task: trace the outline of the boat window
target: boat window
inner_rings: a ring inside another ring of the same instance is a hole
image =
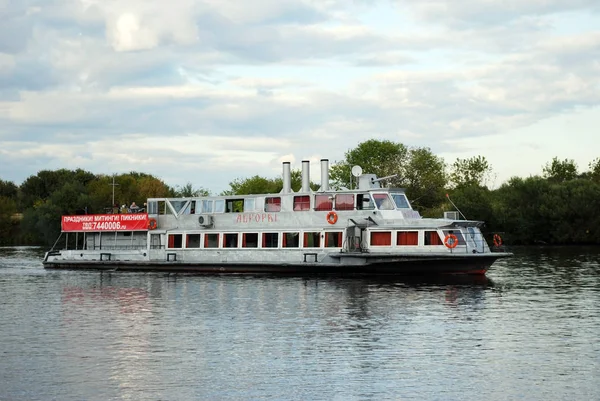
[[[401,246],[419,245],[418,244],[418,232],[416,231],[401,232],[403,231],[397,233],[397,240],[396,245]]]
[[[223,236],[223,248],[237,248],[238,246],[238,234],[236,233],[225,233]]]
[[[409,204],[405,194],[403,193],[392,193],[391,195],[397,208],[405,208],[410,209],[410,205]]]
[[[295,248],[299,247],[299,234],[298,232],[288,233],[283,233],[282,240],[282,247],[287,248]]]
[[[356,206],[358,210],[370,210],[375,209],[375,206],[369,194],[357,194],[357,202]]]
[[[391,232],[371,232],[370,237],[370,242],[372,246],[391,246]]]
[[[223,199],[219,200],[215,200],[214,203],[214,212],[217,213],[223,213],[225,209],[225,200],[221,200]]]
[[[228,213],[240,213],[244,211],[243,209],[244,205],[244,200],[242,199],[227,199],[225,202],[225,212]]]
[[[335,209],[339,211],[340,210],[354,210],[354,194],[338,194],[336,195],[335,196]]]
[[[200,234],[189,234],[187,235],[186,244],[186,248],[200,248],[201,241],[200,240]]]
[[[378,194],[373,194],[373,198],[376,205],[379,210],[393,210],[394,208],[393,204],[388,195],[388,194],[384,193],[380,193]]]
[[[342,247],[342,232],[326,232],[325,235],[325,247]]]
[[[188,201],[186,200],[181,201],[179,200],[170,200],[170,202],[176,214],[180,214],[179,213]]]
[[[269,197],[265,199],[265,212],[280,212],[281,210],[281,198],[279,197]]]
[[[158,214],[158,202],[156,201],[152,201],[147,203],[147,208],[148,214]]]
[[[436,231],[425,231],[424,234],[424,244],[428,246],[431,245],[443,245],[443,242],[439,235],[440,234]]]
[[[320,240],[321,237],[319,232],[306,232],[304,233],[303,242],[304,240],[303,245],[305,248],[317,248],[321,247]]]
[[[246,212],[254,211],[255,209],[255,199],[253,198],[245,198],[244,201],[243,210]]]
[[[247,248],[257,248],[258,246],[258,233],[245,233],[243,234],[242,235],[242,247]]]
[[[162,200],[164,201],[158,201],[158,204],[157,213],[161,215],[170,214],[170,209],[167,208],[166,201]]]
[[[277,248],[278,246],[278,233],[263,233],[262,238],[262,247],[265,248]]]
[[[204,234],[204,248],[218,248],[219,246],[219,235],[221,234],[215,233],[208,233]]]
[[[328,211],[332,210],[333,204],[333,197],[330,195],[316,195],[315,198],[315,210],[320,211]]]
[[[182,215],[194,214],[195,210],[195,201],[190,201],[188,202],[187,202],[179,214]]]
[[[169,234],[168,239],[168,248],[182,248],[182,234]]]
[[[201,207],[199,213],[212,213],[213,211],[213,201],[211,200],[202,200]]]
[[[305,211],[310,210],[310,196],[306,195],[304,196],[294,196],[294,203],[293,210],[296,211]]]
[[[450,234],[452,234],[456,236],[458,241],[458,244],[456,245],[464,245],[467,243],[466,242],[462,234],[459,230],[444,230],[443,233],[444,237]]]

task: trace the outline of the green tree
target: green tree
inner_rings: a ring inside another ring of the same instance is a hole
[[[0,244],[4,245],[8,245],[13,244],[13,236],[17,222],[15,218],[17,212],[16,201],[12,198],[4,196],[0,196]]]
[[[184,186],[180,187],[176,187],[174,194],[175,197],[192,197],[207,196],[209,195],[209,191],[203,188],[199,188],[197,189],[193,187],[192,183],[188,182]]]
[[[0,179],[0,196],[16,200],[18,193],[18,187],[12,182],[8,181],[4,181]]]
[[[91,181],[97,179],[95,175],[89,172],[80,169],[74,170],[60,169],[55,171],[47,170],[38,171],[37,175],[28,177],[20,186],[20,205],[22,210],[32,206],[37,202],[41,200],[46,200],[56,190],[60,188],[67,182],[78,182],[85,185]]]
[[[247,179],[237,178],[229,183],[230,189],[222,192],[221,196],[236,195],[259,194],[280,193],[283,187],[283,181],[282,177],[271,178],[271,179],[256,175]],[[290,171],[291,179],[291,188],[294,192],[298,192],[302,186],[302,172],[298,169],[294,169]],[[311,182],[310,186],[312,190],[317,190],[319,185]]]
[[[412,205],[422,213],[427,216],[437,212],[441,203],[445,202],[445,189],[447,185],[447,177],[445,171],[445,163],[443,159],[433,154],[429,148],[411,148],[409,151],[408,162],[405,168],[405,176],[400,185],[406,189],[407,195],[411,201]]]
[[[362,167],[364,173],[376,174],[379,177],[384,177],[396,174],[398,175],[387,182],[392,186],[398,187],[403,180],[404,174],[404,165],[406,164],[408,156],[408,149],[403,144],[394,142],[387,140],[378,140],[372,139],[361,143],[355,148],[347,151],[345,154],[345,159],[332,165],[330,169],[330,177],[332,188],[338,188],[345,187],[350,188],[351,180],[351,168],[356,165]]]
[[[173,191],[169,187],[168,185],[161,180],[153,176],[148,176],[142,177],[138,180],[138,198],[145,201],[146,199],[154,197],[170,197],[174,195]]]
[[[247,179],[237,178],[229,183],[230,189],[223,192],[222,195],[240,195],[255,194],[276,193],[280,191],[282,187],[276,179],[270,179],[256,175]]]
[[[600,182],[600,158],[596,158],[591,163],[590,161],[589,166],[590,172],[589,170],[589,175],[591,179],[597,182]]]
[[[466,186],[485,186],[492,173],[492,168],[484,156],[477,156],[466,159],[457,158],[456,161],[452,164],[449,179],[455,187]]]
[[[510,235],[510,242],[518,244],[546,243],[550,241],[550,233],[552,229],[552,222],[546,219],[540,208],[550,191],[551,184],[548,180],[538,176],[525,178],[513,177],[496,191],[496,201],[494,205],[494,214],[498,217],[500,229]]]
[[[555,156],[551,162],[546,164],[543,168],[543,176],[553,182],[562,182],[570,180],[577,178],[577,165],[573,159],[566,159],[561,161]]]

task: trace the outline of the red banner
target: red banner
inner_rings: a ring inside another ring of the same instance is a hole
[[[106,214],[84,215],[62,216],[62,232],[80,232],[117,231],[144,231],[148,230],[148,223],[149,221],[147,213],[129,213],[125,214]]]

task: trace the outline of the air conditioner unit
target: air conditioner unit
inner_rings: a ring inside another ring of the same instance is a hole
[[[459,212],[455,211],[448,211],[444,212],[444,219],[453,220],[458,220],[460,219]]]
[[[213,216],[211,215],[200,215],[198,219],[198,221],[200,225],[205,227],[209,227],[213,225]]]

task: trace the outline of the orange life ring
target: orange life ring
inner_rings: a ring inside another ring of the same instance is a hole
[[[148,220],[148,228],[151,230],[153,230],[157,228],[157,223],[156,219],[152,218]]]
[[[458,239],[456,235],[452,234],[447,234],[444,239],[444,245],[450,249],[451,249],[455,248],[458,244]]]
[[[502,245],[502,239],[499,234],[494,234],[493,239],[493,243],[495,247],[498,247]]]
[[[326,217],[328,223],[333,225],[334,224],[337,222],[338,218],[338,216],[336,212],[333,211],[329,211]]]

